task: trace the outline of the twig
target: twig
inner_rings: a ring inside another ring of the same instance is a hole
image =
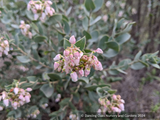
[[[51,49],[53,51],[57,54],[57,53],[49,44],[45,39],[44,41]]]
[[[58,22],[59,25],[62,30],[63,33],[65,33],[65,32],[60,22]]]
[[[44,67],[52,69],[52,67],[47,66],[41,62],[30,56],[28,57],[33,61],[37,62]],[[23,50],[13,43],[10,43],[17,48],[21,53],[27,56],[29,55],[25,52]]]
[[[77,93],[80,87],[80,82],[75,92],[73,93]],[[70,98],[69,102],[71,102],[73,98],[73,94],[71,94],[71,98]],[[65,106],[64,106],[62,110],[64,111],[68,106],[68,104]]]
[[[38,85],[42,84],[46,84],[48,82],[37,82],[37,84],[40,84]],[[56,84],[60,81],[55,81],[53,82],[49,82],[52,84]],[[20,82],[19,85],[22,85],[23,83],[27,83],[27,81],[22,81],[24,82]],[[31,81],[28,83],[34,83],[36,82],[31,82]],[[61,81],[67,81],[65,79]]]
[[[57,53],[49,44],[45,39],[44,41],[51,49],[53,51],[57,54]],[[36,30],[35,29],[36,33],[40,35],[40,33]]]

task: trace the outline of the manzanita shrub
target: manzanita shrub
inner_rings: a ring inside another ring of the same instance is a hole
[[[81,113],[114,114],[112,113],[119,114],[125,111],[125,101],[121,96],[116,94],[116,90],[111,89],[110,82],[105,79],[112,74],[111,80],[116,82],[116,77],[112,76],[120,74],[118,73],[127,74],[125,71],[129,68],[136,70],[151,66],[160,69],[160,58],[157,56],[158,52],[146,54],[142,55],[141,51],[136,54],[134,59],[127,59],[121,60],[117,65],[114,60],[113,63],[109,65],[107,61],[113,61],[112,57],[117,56],[121,51],[131,36],[129,33],[134,22],[130,22],[128,14],[136,14],[136,10],[134,8],[127,11],[125,16],[123,11],[125,3],[116,2],[115,7],[111,1],[97,0],[84,0],[83,3],[76,1],[72,1],[72,7],[69,1],[65,0],[54,1],[46,0],[6,0],[1,2],[1,21],[5,26],[6,30],[2,29],[0,40],[0,53],[1,61],[3,60],[5,65],[0,70],[1,77],[0,78],[1,93],[0,100],[0,109],[8,120],[23,119],[49,119],[53,120],[64,119],[78,120],[82,118]],[[13,71],[21,74],[12,80],[6,76],[10,74],[6,71],[14,67],[17,68],[21,71]],[[116,15],[112,16],[105,13],[105,9]],[[114,13],[113,9],[118,6],[118,11]],[[10,61],[6,61],[7,57]],[[126,19],[122,18],[124,15]]]

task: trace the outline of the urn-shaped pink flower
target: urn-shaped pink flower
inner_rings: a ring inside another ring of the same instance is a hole
[[[18,88],[14,88],[14,93],[17,94],[18,94],[19,89]]]
[[[69,41],[71,44],[75,44],[76,42],[76,40],[74,36],[71,36],[69,40]]]
[[[84,70],[82,68],[80,71],[79,69],[79,74],[82,76],[84,76]]]
[[[117,100],[117,96],[115,95],[112,96],[113,100]]]
[[[54,61],[56,61],[60,60],[61,56],[60,54],[57,54],[54,59]]]
[[[98,49],[94,51],[98,53],[100,54],[104,54],[103,53],[102,49],[98,48],[96,48]]]
[[[30,97],[26,95],[25,98],[26,103],[29,103],[30,101]]]
[[[67,50],[66,49],[63,53],[64,56],[68,56],[70,52]]]
[[[72,79],[72,81],[76,82],[78,80],[77,77],[77,73],[76,72],[72,72],[70,75]]]
[[[32,91],[32,88],[28,88],[26,89],[28,92]]]
[[[85,71],[85,77],[87,77],[90,73],[90,69],[88,67]]]
[[[119,104],[119,107],[121,111],[124,111],[124,104]]]
[[[57,62],[55,62],[54,65],[54,70],[55,70],[59,67],[59,63]]]
[[[8,105],[9,107],[9,100],[8,99],[4,99],[3,102],[7,108]]]

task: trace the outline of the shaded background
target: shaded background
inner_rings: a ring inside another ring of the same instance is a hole
[[[131,36],[130,41],[123,45],[123,50],[115,57],[105,62],[109,66],[114,60],[117,63],[124,59],[129,58],[127,57],[133,58],[140,49],[144,53],[148,53],[155,52],[160,50],[160,30],[159,32],[160,26],[160,0],[110,0],[112,6],[108,7],[104,5],[102,10],[96,13],[97,14],[102,15],[104,21],[105,21],[104,16],[107,15],[106,23],[109,22],[111,23],[114,19],[119,19],[124,18],[130,21],[134,21],[137,23],[133,25],[131,32]],[[151,111],[159,113],[160,111],[160,74],[160,70],[151,67],[140,70],[135,71],[130,69],[125,72],[129,73],[126,75],[120,74],[113,77],[118,77],[117,82],[111,82],[112,88],[117,89],[117,94],[120,94],[125,101],[125,112],[147,112]],[[82,4],[85,2],[82,0],[65,0],[69,6],[73,6],[78,4]],[[19,78],[20,74],[14,72],[15,68],[13,70],[11,69],[7,72],[12,73],[8,75],[9,79]],[[111,34],[112,29],[108,29],[105,34]],[[107,76],[109,77],[104,78],[108,83],[111,76]],[[0,24],[2,30],[6,29],[4,25]],[[119,12],[123,10],[123,14],[120,17]],[[52,109],[58,109],[57,105],[52,105],[57,108],[50,108]],[[3,61],[0,61],[0,66],[3,66]],[[125,4],[123,7],[119,7],[122,3]],[[76,15],[77,19],[81,19],[81,16],[77,16]],[[74,9],[72,9],[71,13],[74,13]],[[52,100],[50,104],[53,104]],[[106,4],[107,0],[105,0]],[[112,27],[114,26],[110,26],[110,28]],[[160,52],[159,55],[160,57]]]
[[[148,111],[160,112],[160,92],[159,94],[160,88],[160,70],[156,69],[155,69],[151,68],[139,70],[136,71],[131,69],[127,71],[128,75],[122,75],[122,80],[118,82],[112,84],[113,88],[117,89],[117,93],[121,95],[124,100],[126,101],[125,105],[126,111],[133,112],[133,111],[140,112],[150,112]],[[123,58],[127,58],[126,56],[126,52],[131,55],[131,56],[136,54],[139,50],[142,50],[144,54],[145,53],[149,53],[154,52],[160,50],[160,30],[159,32],[160,26],[160,1],[158,0],[127,0],[122,2],[126,3],[124,10],[125,12],[130,7],[135,8],[137,12],[134,14],[128,16],[131,20],[136,22],[131,31],[131,38],[133,46],[131,48],[130,52],[126,51],[129,49],[125,49],[121,52],[122,54],[117,56],[115,61],[119,61]],[[128,43],[125,47],[127,48],[130,44]],[[114,2],[117,0],[113,1]]]

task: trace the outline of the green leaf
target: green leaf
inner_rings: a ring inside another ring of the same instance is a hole
[[[90,21],[90,26],[94,25],[94,24],[100,20],[101,20],[101,16],[99,16],[92,21]]]
[[[53,85],[51,88],[49,84],[44,84],[40,89],[44,94],[47,98],[51,97],[54,91]]]
[[[109,82],[114,82],[122,80],[122,77],[108,77],[107,80],[111,81]]]
[[[95,5],[93,1],[94,0],[85,0],[85,4],[84,2],[85,8],[89,11],[94,10],[95,9]]]
[[[22,114],[21,110],[17,109],[18,110],[13,110],[8,113],[7,116],[10,117],[14,116],[14,117],[18,119],[19,118],[20,118]]]
[[[147,67],[149,67],[148,63],[145,62],[141,60],[138,61]]]
[[[63,15],[62,16],[62,21],[63,19],[66,20],[68,23],[69,21],[69,20],[67,16]]]
[[[37,80],[36,76],[29,76],[26,78],[30,81],[36,81]]]
[[[158,69],[160,69],[160,66],[157,64],[151,64],[152,66]]]
[[[70,13],[72,9],[72,7],[69,7],[67,11],[66,10],[66,15],[67,17]]]
[[[142,63],[138,62],[139,63],[135,63],[131,65],[131,68],[135,70],[137,70],[141,69],[145,67]]]
[[[118,69],[116,70],[124,74],[126,74],[128,73],[120,69]]]
[[[149,58],[149,62],[153,64],[157,64],[157,62],[154,56]]]
[[[69,102],[70,98],[63,98],[65,99],[61,100],[62,101],[58,104],[62,107],[69,104],[70,100]]]
[[[43,35],[43,27],[41,23],[39,23],[37,24],[38,30],[40,35]]]
[[[29,114],[31,114],[36,110],[39,108],[35,105],[33,106],[31,106],[28,110]]]
[[[5,9],[2,7],[0,7],[0,11],[3,11]]]
[[[70,77],[69,77],[64,86],[64,90],[66,90],[70,81]]]
[[[98,46],[99,47],[103,50],[106,49],[107,45],[106,47],[106,42],[108,42],[109,38],[109,36],[108,35],[104,35],[100,40]]]
[[[117,19],[115,19],[114,22],[114,26],[112,32],[112,37],[114,38],[116,34],[117,23]]]
[[[88,76],[88,78],[92,77],[94,75],[95,69],[92,67],[91,66],[90,73]]]
[[[84,82],[88,84],[89,83],[89,79],[86,77],[82,77],[77,80],[80,81]]]
[[[49,116],[56,117],[65,112],[61,109],[60,109],[57,111],[53,112],[49,114]],[[53,118],[53,120],[57,119],[55,118]],[[51,118],[51,120],[52,120],[52,119]]]
[[[63,36],[67,35],[65,34],[67,33],[62,32],[56,28],[55,28],[57,32]]]
[[[108,48],[110,48],[116,51],[117,52],[119,52],[120,48],[117,42],[113,41],[110,41],[106,43]]]
[[[18,33],[14,35],[15,43],[18,47],[19,45],[19,37]]]
[[[89,49],[84,49],[84,52],[87,53],[91,53],[93,51]]]
[[[103,56],[107,57],[108,58],[115,57],[118,53],[118,52],[112,49],[109,49],[108,51],[103,54]]]
[[[127,70],[129,66],[129,65],[132,61],[129,59],[125,59],[121,61],[120,61],[118,65],[118,67],[119,67],[123,70]],[[122,66],[123,66],[123,67],[122,68]]]
[[[72,110],[76,110],[76,108],[72,102],[69,102],[69,106],[71,109]]]
[[[64,25],[64,30],[66,34],[69,34],[70,32],[70,28],[68,23],[64,18],[62,21]]]
[[[10,38],[7,33],[4,33],[6,39],[7,38],[9,41],[10,39]]]
[[[119,74],[118,70],[109,70],[109,74],[114,75],[118,75]]]
[[[109,94],[113,94],[117,92],[117,90],[109,90],[107,91]]]
[[[37,26],[37,25],[32,22],[31,25],[32,28],[37,32],[39,32],[39,30]]]
[[[93,43],[98,41],[99,33],[99,31],[95,30],[96,31],[92,31],[91,34],[92,38],[88,40],[89,43],[87,47],[88,48],[92,47]]]
[[[48,75],[49,74],[45,72],[42,74],[43,80],[49,80],[50,79]]]
[[[100,91],[102,88],[98,87],[96,89],[97,94],[101,97],[102,95]]]
[[[104,4],[104,0],[94,0],[94,3],[96,7],[93,12],[97,12],[100,8],[101,10],[102,5]]]
[[[34,21],[33,13],[30,11],[26,10],[26,14],[29,20]]]
[[[58,14],[55,14],[49,18],[48,23],[51,24],[49,25],[54,24],[58,22],[61,22],[62,20],[62,15]]]
[[[28,5],[23,1],[17,1],[16,4],[18,9],[22,9],[26,7]]]
[[[19,25],[13,24],[11,24],[11,28],[12,27],[16,29],[19,29]]]
[[[96,102],[98,98],[97,94],[96,93],[92,91],[88,91],[89,94],[88,94],[91,101]]]
[[[42,42],[47,38],[43,36],[36,36],[34,39],[35,42],[40,43],[38,42]]]
[[[88,19],[89,18],[85,17],[84,18],[82,21],[82,25],[85,31],[86,30],[87,32],[88,28]]]
[[[56,13],[57,11],[57,6],[56,1],[52,1],[52,5],[51,5],[54,9]]]
[[[99,31],[97,30],[91,32],[92,39],[89,41],[93,41],[96,42],[98,39],[99,35]]]
[[[97,87],[103,87],[108,86],[109,87],[111,86],[106,84],[104,85],[87,85],[85,88],[91,91],[92,91],[96,90]]]
[[[126,42],[130,39],[131,35],[128,33],[124,33],[122,34],[115,38],[115,39],[120,45]]]
[[[134,22],[130,23],[129,23],[123,31],[117,34],[120,34],[128,32],[132,29],[132,25],[136,23]]]
[[[86,6],[82,6],[83,9],[86,16],[89,17],[90,14],[85,7]]]
[[[48,75],[50,79],[55,81],[60,80],[61,80],[61,77],[58,75],[54,73],[49,73]]]
[[[25,56],[17,56],[17,59],[22,63],[26,63],[30,62],[30,61],[29,57]]]
[[[85,36],[79,40],[75,43],[75,46],[79,47],[81,51],[82,50],[85,48],[86,40]]]
[[[91,39],[91,35],[86,31],[84,29],[83,33],[86,38],[86,40]]]
[[[123,25],[125,21],[125,19],[123,18],[119,20],[117,24],[117,29],[121,28],[122,24]]]
[[[140,56],[142,55],[142,51],[139,51],[136,55],[134,59],[135,60],[139,60]]]
[[[14,110],[12,111],[11,111],[7,114],[8,118],[9,116],[13,116],[14,115],[15,117],[16,111]]]
[[[24,89],[28,88],[32,88],[34,84],[35,83],[24,83],[19,86],[22,86],[20,87]]]
[[[66,48],[71,46],[71,43],[69,42],[70,41],[64,38],[64,41],[63,46],[65,50]]]

